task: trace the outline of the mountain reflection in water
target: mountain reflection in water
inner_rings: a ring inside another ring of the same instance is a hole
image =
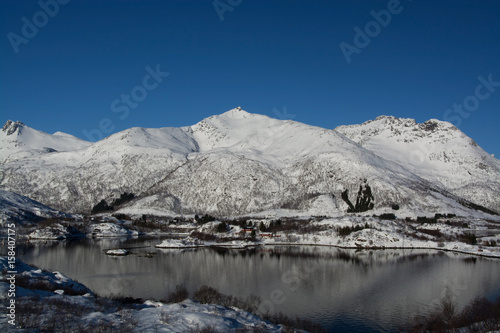
[[[262,298],[261,311],[281,312],[292,317],[299,316],[319,323],[329,330],[354,332],[371,331],[396,331],[414,315],[432,312],[443,295],[449,294],[453,297],[460,308],[478,296],[492,297],[500,295],[500,261],[449,252],[426,250],[368,250],[360,251],[326,247],[290,246],[277,246],[243,251],[211,248],[184,250],[155,249],[154,245],[161,243],[159,239],[85,239],[69,242],[40,242],[21,249],[19,259],[47,270],[58,271],[85,284],[101,296],[119,295],[147,299],[164,299],[179,285],[183,284],[192,295],[200,286],[207,285],[217,289],[223,294],[246,298],[253,294]],[[130,248],[131,254],[125,257],[114,257],[105,255],[103,250],[112,248]]]

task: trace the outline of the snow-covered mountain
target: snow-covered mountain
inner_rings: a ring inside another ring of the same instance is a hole
[[[402,119],[389,116],[381,116],[372,121],[368,121],[360,125],[340,126],[335,129],[357,143],[382,157],[396,162],[417,175],[455,194],[468,200],[485,206],[495,210],[500,210],[500,161],[480,148],[474,141],[450,123],[433,119],[421,124],[412,119]]]
[[[381,143],[369,146],[370,138],[363,141],[366,130],[357,130],[355,126],[331,130],[246,112],[237,108],[220,115],[209,117],[192,126],[180,128],[131,128],[92,144],[66,135],[51,135],[32,129],[21,123],[7,122],[0,134],[2,145],[0,171],[0,186],[40,201],[55,208],[70,212],[89,212],[102,198],[110,202],[125,192],[135,194],[135,199],[121,207],[121,211],[191,214],[239,215],[283,209],[306,212],[315,215],[333,215],[372,208],[383,212],[398,204],[402,211],[420,213],[449,212],[464,215],[471,214],[470,207],[484,206],[492,210],[500,211],[498,195],[500,169],[498,160],[488,155],[476,145],[461,146],[461,141],[474,142],[448,123],[432,121],[420,125],[415,123],[397,141],[402,152],[424,146],[420,138],[439,141],[441,151],[446,151],[447,161],[458,167],[465,162],[470,173],[467,191],[461,191],[454,184],[463,184],[462,175],[445,174],[452,170],[431,163],[425,170],[399,156],[398,151],[388,152],[392,135],[376,136]],[[390,123],[383,120],[392,118],[386,117],[375,120],[370,128],[377,133],[392,131]],[[397,120],[409,125],[412,120]]]
[[[18,121],[16,122],[9,120],[4,125],[0,134],[0,139],[1,143],[0,150],[0,163],[5,163],[11,161],[26,159],[33,156],[46,154],[56,152],[61,152],[72,151],[84,148],[90,146],[91,142],[84,141],[69,134],[58,132],[51,135],[31,128]]]

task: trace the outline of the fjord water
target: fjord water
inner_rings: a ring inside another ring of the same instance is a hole
[[[489,259],[448,252],[425,250],[393,250],[359,251],[325,247],[279,246],[247,251],[204,249],[182,251],[154,249],[154,245],[160,243],[160,239],[85,239],[71,242],[40,242],[22,249],[19,259],[47,270],[58,271],[86,285],[101,296],[117,295],[148,299],[164,299],[181,283],[192,293],[204,284],[213,287],[225,294],[244,298],[252,294],[262,297],[261,311],[281,312],[292,317],[298,316],[319,323],[330,331],[377,332],[398,331],[413,315],[431,313],[438,305],[441,298],[446,295],[451,296],[460,308],[476,297],[500,297],[500,260]],[[111,248],[131,248],[132,254],[125,257],[108,257],[103,250]]]

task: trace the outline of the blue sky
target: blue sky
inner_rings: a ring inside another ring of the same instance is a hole
[[[154,127],[191,125],[210,115],[222,113],[239,105],[251,112],[292,119],[309,124],[328,128],[367,121],[383,114],[416,119],[419,123],[432,118],[451,121],[487,151],[500,157],[500,22],[500,1],[427,0],[353,1],[275,1],[271,0],[147,1],[48,0],[32,1],[4,0],[1,5],[0,18],[2,37],[0,45],[0,121],[19,120],[34,128],[51,133],[59,130],[86,139],[96,139],[133,126]]]

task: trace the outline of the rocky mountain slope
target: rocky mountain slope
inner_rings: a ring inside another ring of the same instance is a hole
[[[382,211],[398,206],[405,212],[423,213],[446,212],[468,215],[481,205],[492,211],[500,211],[499,192],[499,161],[488,155],[476,145],[464,144],[474,142],[449,123],[434,121],[423,124],[414,124],[403,134],[391,134],[395,126],[384,121],[390,117],[376,118],[371,127],[376,133],[389,133],[384,136],[372,134],[380,143],[370,146],[371,138],[363,139],[368,131],[353,126],[329,130],[292,121],[284,121],[246,112],[237,108],[220,115],[210,117],[192,126],[180,128],[132,128],[115,134],[96,143],[89,143],[67,135],[56,134],[52,135],[37,131],[21,123],[7,122],[0,133],[0,188],[20,193],[55,208],[69,212],[88,212],[103,198],[109,203],[125,192],[135,194],[135,199],[118,207],[133,212],[153,212],[187,214],[241,215],[265,211],[289,210],[317,215],[335,215],[370,209]],[[427,163],[425,169],[401,157],[398,150],[388,151],[391,140],[398,140],[399,150],[407,151],[428,141],[439,142],[439,151],[447,154],[435,155],[440,164]],[[469,175],[466,189],[459,188],[465,174]],[[466,163],[466,172],[454,172]]]

